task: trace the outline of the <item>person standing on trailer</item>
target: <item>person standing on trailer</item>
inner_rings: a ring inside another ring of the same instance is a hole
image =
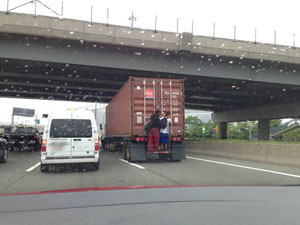
[[[168,111],[166,114],[162,113],[164,115],[161,117],[161,121],[160,138],[160,149],[163,150],[168,150],[169,136],[169,128],[171,125],[172,121],[170,117],[170,113]]]
[[[159,132],[161,124],[160,121],[161,110],[156,110],[154,114],[152,114],[149,126],[148,139],[148,152],[152,153],[159,150],[159,144],[160,134]]]

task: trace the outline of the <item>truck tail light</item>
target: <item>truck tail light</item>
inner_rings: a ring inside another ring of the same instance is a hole
[[[99,151],[99,139],[95,139],[95,151]]]
[[[42,152],[46,152],[46,146],[47,142],[46,139],[43,139],[42,142],[42,146],[41,150]]]

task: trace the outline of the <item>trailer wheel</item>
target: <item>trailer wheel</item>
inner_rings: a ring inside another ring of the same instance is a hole
[[[182,142],[180,143],[172,143],[171,148],[171,157],[170,157],[172,162],[180,162],[184,157],[184,147]]]
[[[125,142],[122,148],[122,156],[124,160],[127,160],[126,155],[126,150],[127,142]]]
[[[126,147],[126,158],[128,162],[129,162],[133,161],[131,160],[131,156],[130,147],[129,146],[131,145],[127,144]]]

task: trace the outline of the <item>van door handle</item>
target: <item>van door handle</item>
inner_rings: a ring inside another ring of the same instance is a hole
[[[75,141],[81,141],[81,139],[72,139]]]

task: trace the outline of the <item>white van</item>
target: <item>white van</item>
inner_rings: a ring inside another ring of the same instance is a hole
[[[98,132],[94,115],[91,111],[65,111],[51,114],[47,125],[44,129],[41,152],[41,172],[48,172],[50,164],[81,163],[92,163],[95,170],[98,170],[100,165]]]

